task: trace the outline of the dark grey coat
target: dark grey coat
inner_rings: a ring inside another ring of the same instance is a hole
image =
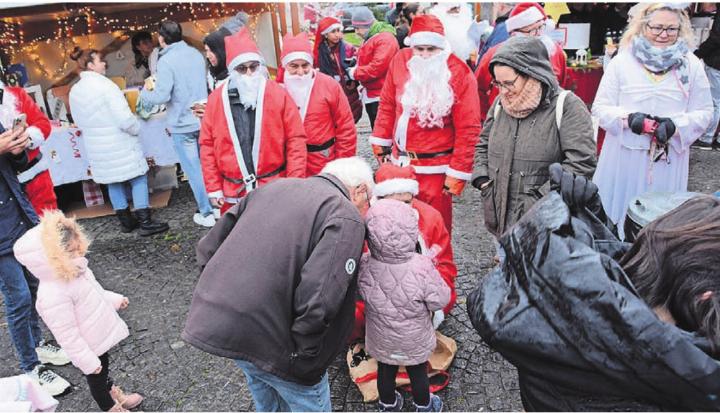
[[[499,104],[499,97],[490,107],[476,151],[473,184],[489,180],[491,184],[481,191],[484,211],[485,225],[490,232],[498,236],[518,220],[536,201],[549,192],[549,165],[557,161],[568,171],[591,178],[596,166],[595,144],[590,113],[584,103],[574,93],[568,93],[564,103],[561,127],[558,131],[555,114],[556,105],[560,89],[550,64],[545,46],[540,40],[528,37],[513,37],[501,45],[490,62],[490,71],[496,63],[512,67],[517,71],[542,82],[545,93],[538,108],[524,119],[513,118],[501,109],[495,118],[495,106]]]
[[[287,380],[306,385],[317,384],[340,350],[345,348],[347,338],[353,326],[357,268],[362,251],[365,234],[364,222],[340,181],[328,174],[304,179],[289,178],[278,180],[253,191],[227,212],[198,244],[197,253],[198,263],[204,268],[195,290],[182,338],[192,345],[210,354],[252,362],[256,367]]]

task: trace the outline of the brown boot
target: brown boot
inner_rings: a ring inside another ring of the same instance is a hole
[[[129,410],[125,409],[119,402],[115,402],[117,403],[107,412],[129,412]]]
[[[121,404],[122,408],[127,409],[132,409],[138,406],[143,402],[144,398],[140,394],[136,393],[126,394],[117,386],[113,385],[110,392],[111,396],[117,403]]]

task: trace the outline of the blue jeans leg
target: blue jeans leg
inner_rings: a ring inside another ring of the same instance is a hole
[[[37,313],[35,309],[35,304],[38,285],[38,280],[24,269],[12,254],[0,255],[0,288],[4,297],[6,316],[11,339],[20,359],[20,368],[26,372],[32,370],[39,362],[35,349],[42,337]]]
[[[112,205],[113,209],[117,211],[126,209],[128,206],[128,202],[127,197],[125,191],[125,186],[126,182],[119,182],[115,183],[111,183],[107,185],[109,197]]]
[[[183,133],[172,133],[174,145],[176,151],[183,170],[187,176],[199,210],[204,216],[206,216],[213,213],[207,194],[203,178],[199,155],[199,146],[198,144],[199,132]]]
[[[149,199],[148,184],[147,175],[143,174],[143,175],[136,177],[129,181],[131,186],[133,200],[133,204],[136,209],[144,209],[149,207]]]
[[[311,386],[307,386],[285,380],[259,369],[249,362],[242,360],[236,360],[236,364],[242,369],[247,379],[248,385],[253,396],[256,411],[290,411],[297,412],[302,411],[327,412],[332,411],[328,376],[325,372],[320,382]]]
[[[706,74],[710,85],[714,109],[713,113],[713,117],[707,129],[700,140],[707,143],[712,143],[714,135],[720,121],[720,70],[715,69],[705,65]],[[720,136],[717,141],[720,142]]]

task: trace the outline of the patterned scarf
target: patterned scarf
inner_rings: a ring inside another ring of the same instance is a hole
[[[638,35],[632,38],[632,53],[647,70],[654,73],[663,73],[671,70],[675,70],[675,75],[686,95],[689,93],[689,67],[686,56],[689,50],[686,40],[680,39],[673,45],[662,48],[653,46],[647,38],[642,35]]]
[[[529,76],[523,88],[523,89],[512,98],[510,98],[505,94],[500,94],[500,101],[505,112],[512,117],[518,119],[523,119],[530,115],[539,105],[542,95],[542,86],[541,82]]]

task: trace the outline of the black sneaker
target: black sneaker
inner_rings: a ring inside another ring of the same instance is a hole
[[[714,141],[712,145],[712,148],[715,150],[719,150],[720,152],[720,141]]]
[[[694,142],[691,146],[698,149],[703,150],[711,150],[713,149],[713,145],[714,144],[701,141],[698,141],[700,140]]]

